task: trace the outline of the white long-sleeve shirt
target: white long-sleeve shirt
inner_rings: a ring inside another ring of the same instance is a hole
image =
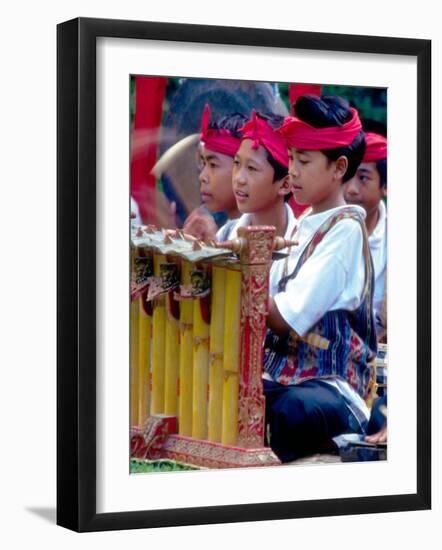
[[[279,281],[287,274],[292,273],[306,247],[315,233],[328,218],[349,207],[342,206],[317,214],[311,214],[300,218],[294,238],[300,244],[292,248],[287,264],[285,260],[274,262],[270,275],[270,288],[279,312],[296,333],[303,336],[329,311],[341,309],[354,310],[360,305],[365,281],[365,262],[363,254],[363,233],[360,225],[355,219],[342,219],[328,231],[311,256],[300,268],[295,278],[288,281],[284,292],[277,291]],[[344,399],[349,409],[358,421],[369,418],[369,411],[364,401],[346,381],[336,378],[323,381],[336,388]],[[361,215],[365,220],[365,212],[360,206],[353,206]]]
[[[373,305],[377,331],[379,337],[385,331],[386,327],[384,326],[385,320],[382,313],[383,304],[385,293],[385,288],[387,268],[387,214],[384,202],[380,200],[379,207],[379,218],[376,227],[368,239],[370,250],[372,256],[374,269],[375,283]]]

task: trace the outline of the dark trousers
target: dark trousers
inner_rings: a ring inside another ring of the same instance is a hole
[[[371,435],[376,433],[381,430],[386,423],[386,419],[384,415],[381,411],[381,406],[387,406],[387,395],[385,394],[375,400],[372,408],[368,425],[366,431],[367,435]]]
[[[263,380],[264,392],[266,399],[266,420],[270,433],[270,447],[282,462],[289,462],[310,454],[320,452],[333,437],[349,431],[349,417],[350,413],[340,393],[334,388],[320,380],[309,380],[296,385],[287,386],[271,381]]]

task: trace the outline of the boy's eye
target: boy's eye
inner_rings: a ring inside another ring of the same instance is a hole
[[[233,165],[238,166],[239,164],[239,160],[235,159],[233,161]]]
[[[257,170],[256,167],[249,165],[248,168],[248,170],[252,171],[256,171]]]
[[[299,159],[300,164],[304,165],[308,164],[308,161],[303,159]]]

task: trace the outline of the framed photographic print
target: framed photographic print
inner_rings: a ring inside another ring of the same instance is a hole
[[[57,524],[78,531],[90,531],[428,509],[431,503],[430,298],[431,202],[430,187],[430,42],[425,40],[79,18],[58,25],[58,384]]]

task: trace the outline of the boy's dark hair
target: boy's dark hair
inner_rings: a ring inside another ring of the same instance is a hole
[[[350,120],[351,116],[350,106],[345,100],[338,96],[324,96],[320,98],[313,95],[306,95],[298,98],[295,107],[295,115],[301,120],[316,128],[324,128],[336,126],[341,126]],[[343,183],[351,179],[355,174],[358,167],[362,160],[366,148],[364,132],[362,130],[349,146],[327,149],[320,151],[331,161],[335,161],[341,156],[347,157],[348,161],[348,166],[343,178]]]
[[[282,179],[288,175],[288,168],[283,165],[275,159],[267,149],[266,150],[267,160],[272,167],[274,171],[273,179],[273,183]],[[280,128],[284,122],[284,117],[273,113],[264,113],[256,112],[257,116],[265,121],[274,129]],[[292,194],[291,192],[283,197],[285,202],[286,202],[291,198]]]
[[[377,172],[378,171],[380,178],[380,188],[386,188],[387,186],[387,159],[384,159],[376,161]]]
[[[213,121],[209,122],[209,128],[213,130],[220,130],[222,129],[227,130],[235,137],[240,138],[242,134],[238,131],[248,120],[246,116],[240,113],[236,112],[218,118]]]
[[[273,157],[266,149],[267,158],[268,162],[272,167],[274,171],[273,179],[272,183],[273,183],[282,179],[288,175],[288,168],[287,168],[273,158]],[[292,196],[292,191],[284,196],[284,201],[287,202]]]

